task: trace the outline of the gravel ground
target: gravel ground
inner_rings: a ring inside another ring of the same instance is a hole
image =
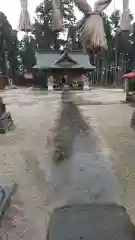
[[[14,197],[12,205],[5,218],[1,231],[2,240],[11,239],[17,240],[20,239],[36,239],[41,240],[45,239],[46,229],[51,212],[54,207],[63,204],[60,200],[60,195],[57,199],[55,194],[61,195],[56,185],[56,192],[49,181],[50,175],[48,165],[49,161],[52,156],[53,148],[53,141],[55,134],[56,123],[60,113],[60,93],[55,93],[49,92],[49,94],[43,91],[35,91],[23,89],[18,89],[1,93],[7,106],[7,110],[11,112],[13,120],[15,121],[16,129],[12,132],[5,135],[0,135],[0,180],[7,182],[14,181],[19,184],[18,192]],[[135,196],[134,192],[135,174],[135,166],[134,162],[135,150],[135,133],[130,127],[130,119],[133,111],[132,107],[122,102],[125,98],[124,94],[121,90],[93,89],[92,91],[76,92],[74,96],[75,101],[83,115],[89,125],[93,126],[94,130],[101,139],[103,147],[108,150],[111,156],[113,169],[121,187],[121,200],[128,210],[134,223],[135,223]],[[63,193],[67,194],[65,189]]]
[[[11,209],[8,211],[8,215],[3,223],[1,231],[2,239],[12,239],[16,240],[21,239],[45,239],[46,230],[44,226],[47,226],[48,218],[50,214],[50,209],[45,204],[45,198],[49,183],[45,183],[44,174],[41,169],[47,170],[45,165],[51,152],[53,133],[54,124],[58,116],[58,110],[60,97],[59,94],[48,94],[45,92],[32,91],[24,89],[4,92],[0,94],[4,96],[4,101],[7,105],[7,108],[11,113],[16,126],[15,130],[5,135],[0,135],[0,179],[5,182],[14,181],[18,183],[19,187],[17,195],[15,195]]]

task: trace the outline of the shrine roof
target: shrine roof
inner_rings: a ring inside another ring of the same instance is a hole
[[[43,50],[37,50],[36,52],[36,56],[37,64],[32,68],[43,69],[49,69],[68,68],[77,69],[79,68],[93,70],[96,68],[90,64],[88,55],[81,51],[74,51],[70,52],[66,51],[63,52],[59,51],[48,51],[50,52]]]

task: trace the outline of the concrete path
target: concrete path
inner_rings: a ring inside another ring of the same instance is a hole
[[[103,148],[102,144],[99,138],[94,130],[92,126],[87,126],[82,114],[80,114],[78,107],[72,102],[63,106],[64,116],[61,112],[62,123],[59,128],[58,132],[59,138],[59,144],[61,147],[68,155],[66,159],[59,162],[51,162],[49,165],[49,176],[48,180],[55,186],[57,186],[58,194],[55,195],[58,196],[58,202],[63,200],[65,200],[64,204],[85,203],[95,202],[106,203],[120,203],[120,197],[119,195],[120,191],[116,177],[113,172],[111,164],[111,157],[108,149]]]

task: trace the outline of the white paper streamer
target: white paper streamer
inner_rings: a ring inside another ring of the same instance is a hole
[[[32,26],[28,10],[27,7],[28,9],[28,0],[20,0],[21,4],[21,12],[19,24],[19,31],[22,31],[27,32],[32,30]]]

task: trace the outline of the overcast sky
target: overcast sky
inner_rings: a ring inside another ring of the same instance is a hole
[[[20,0],[0,0],[0,11],[3,11],[6,15],[8,19],[15,30],[18,26],[19,17],[20,11]],[[31,18],[32,20],[34,16],[34,13],[36,6],[42,1],[40,0],[28,0],[29,6],[29,10]],[[113,0],[109,7],[108,6],[107,12],[109,12],[109,13],[114,10],[114,5],[115,5],[116,8],[122,10],[122,1],[124,0],[115,0],[116,3],[114,4],[114,0]],[[130,8],[134,15],[135,15],[135,0],[130,0]],[[89,2],[93,5],[96,0],[88,0],[88,2]],[[79,16],[78,13],[77,15]]]

